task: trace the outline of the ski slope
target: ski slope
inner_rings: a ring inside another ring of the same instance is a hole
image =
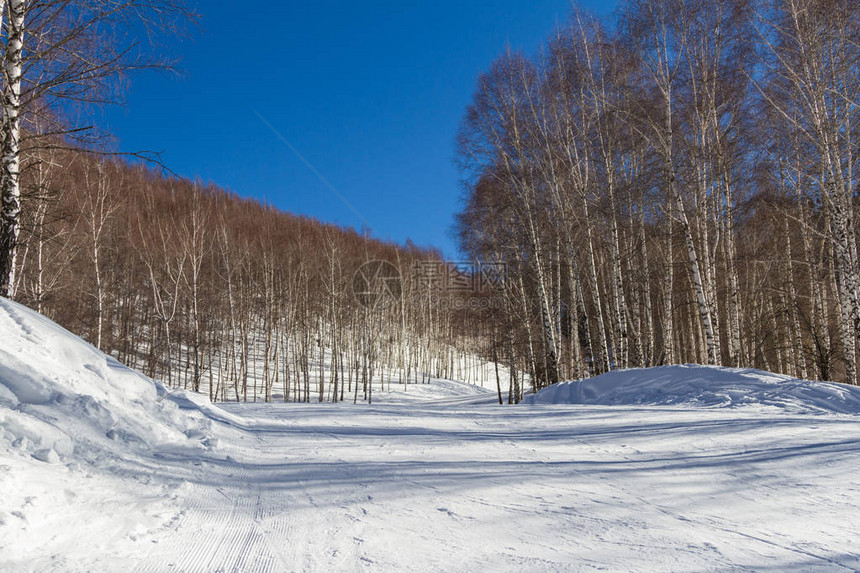
[[[495,390],[446,381],[374,391],[374,404],[207,404],[199,396],[165,392],[158,384],[120,366],[35,313],[0,298],[0,571],[589,571],[596,570],[703,571],[761,570],[854,571],[860,568],[856,539],[860,536],[860,415],[811,409],[778,406],[745,401],[727,404],[542,404],[498,407]]]

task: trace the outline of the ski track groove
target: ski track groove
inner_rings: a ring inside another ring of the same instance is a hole
[[[856,570],[838,561],[835,544],[800,541],[786,529],[755,530],[756,524],[702,512],[715,497],[706,488],[697,505],[680,512],[638,486],[644,471],[660,470],[672,460],[651,457],[667,446],[658,441],[656,452],[642,451],[628,441],[629,423],[603,428],[605,413],[579,422],[530,422],[528,410],[513,410],[513,420],[494,416],[484,407],[486,399],[471,397],[443,400],[434,409],[413,403],[351,410],[348,418],[332,421],[343,409],[274,410],[275,424],[265,424],[259,405],[245,410],[256,425],[242,430],[239,461],[212,474],[223,483],[191,483],[176,494],[186,509],[166,531],[156,532],[161,541],[147,562],[134,569],[140,573],[216,571],[221,573],[392,569],[426,571],[453,570],[598,570],[654,561],[655,570],[749,570],[748,562],[802,563],[807,570]],[[749,477],[775,495],[786,491],[778,467],[740,458],[736,479]],[[401,537],[415,545],[417,561],[397,561],[412,551],[377,535],[388,527],[392,516]],[[515,484],[520,468],[530,468],[543,478],[538,491],[518,482],[512,498],[502,493]],[[469,532],[488,516],[500,521],[499,539]],[[698,460],[718,446],[707,432],[689,459]],[[555,534],[546,539],[520,527],[552,521]],[[696,466],[679,465],[667,471],[668,485],[685,485],[683,472]],[[690,422],[683,415],[677,423],[656,425],[665,438]],[[619,559],[606,563],[591,556],[615,546]],[[744,445],[722,445],[717,455],[748,453]],[[461,445],[481,454],[457,467]],[[443,554],[420,550],[445,540]],[[289,416],[296,416],[288,430],[282,423]],[[379,463],[383,474],[368,473]]]
[[[187,506],[177,523],[173,525],[166,541],[151,554],[151,559],[133,569],[138,573],[158,573],[164,571],[184,572],[213,571],[229,573],[243,571],[259,571],[263,573],[286,570],[286,565],[271,541],[259,525],[262,502],[259,485],[251,495],[242,493],[243,487],[252,484],[251,475],[246,464],[233,463],[235,487],[228,489],[223,486],[212,488],[197,484],[190,484],[191,492],[183,496]],[[205,524],[204,528],[188,535],[183,533],[200,524]],[[214,502],[230,501],[229,506],[217,507]]]

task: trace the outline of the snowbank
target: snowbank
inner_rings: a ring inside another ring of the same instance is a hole
[[[535,404],[655,405],[677,405],[703,407],[732,407],[754,405],[762,405],[799,413],[860,413],[860,387],[827,382],[813,382],[757,370],[694,365],[677,365],[640,369],[618,370],[589,379],[564,382],[548,387],[525,399],[524,403]]]
[[[159,447],[203,447],[210,421],[198,413],[182,412],[176,404],[163,398],[168,394],[162,385],[124,366],[38,313],[6,299],[0,298],[0,452],[19,453],[49,463],[69,461],[93,463],[102,458],[124,459],[130,452],[150,452]]]
[[[114,554],[133,550],[144,533],[159,529],[176,518],[181,510],[174,507],[174,500],[183,482],[177,471],[166,471],[165,459],[195,459],[216,454],[218,440],[212,437],[215,423],[198,408],[182,409],[162,385],[122,365],[43,316],[9,300],[0,298],[0,571],[24,571],[113,570],[119,567],[103,567],[98,563]],[[123,558],[113,558],[115,563],[124,563]]]

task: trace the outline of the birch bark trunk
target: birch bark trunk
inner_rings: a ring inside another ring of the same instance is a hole
[[[18,241],[20,230],[20,126],[22,63],[24,32],[25,0],[8,0],[9,17],[4,66],[5,81],[2,96],[3,117],[2,136],[0,143],[0,296],[13,298],[15,294],[14,290]],[[0,0],[0,15],[4,3]]]

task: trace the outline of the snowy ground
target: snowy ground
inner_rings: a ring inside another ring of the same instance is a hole
[[[27,312],[5,301],[0,306],[0,429],[0,571],[527,571],[629,570],[666,571],[860,570],[860,481],[860,415],[804,412],[755,403],[731,408],[673,405],[525,405],[500,408],[492,391],[447,381],[374,392],[374,406],[345,404],[234,404],[216,408],[179,393],[165,398],[161,389],[144,392],[146,380],[120,368],[99,371],[97,355],[48,324],[35,324]],[[126,400],[111,392],[92,401],[66,398],[76,392],[94,392],[99,381],[117,374],[139,390]],[[90,365],[62,379],[50,359]],[[21,374],[34,386],[55,384],[54,394],[26,395]],[[50,356],[34,357],[34,346],[52,345]],[[137,417],[127,433],[117,432],[125,416]],[[40,366],[27,366],[21,357],[29,357]],[[151,433],[139,426],[150,419]]]

